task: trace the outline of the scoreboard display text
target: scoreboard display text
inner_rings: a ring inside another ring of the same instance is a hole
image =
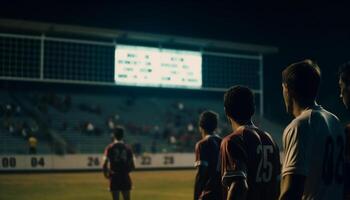
[[[45,170],[97,170],[102,168],[103,155],[99,154],[80,154],[78,155],[67,155],[63,156],[55,155],[4,155],[0,156],[0,171],[14,171],[18,170],[22,171]],[[193,167],[194,159],[194,155],[190,153],[184,154],[177,153],[173,154],[146,154],[134,158],[136,167],[138,169],[166,168],[189,168]]]
[[[201,88],[202,84],[202,56],[200,52],[191,51],[175,50],[155,48],[123,45],[117,45],[115,52],[115,83],[119,85],[141,86],[164,87],[196,88]]]

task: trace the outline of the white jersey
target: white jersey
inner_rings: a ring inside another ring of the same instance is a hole
[[[317,105],[304,111],[288,125],[283,134],[284,159],[282,169],[282,177],[289,174],[296,174],[306,176],[304,191],[302,199],[307,200],[311,199],[334,200],[342,199],[343,195],[343,174],[344,152],[344,134],[338,119],[336,116]]]

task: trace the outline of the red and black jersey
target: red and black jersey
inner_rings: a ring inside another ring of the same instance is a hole
[[[112,175],[115,174],[127,174],[135,168],[133,157],[133,154],[131,148],[127,146],[127,145],[121,142],[116,142],[107,146],[105,150],[104,155],[108,160],[110,164],[110,168]]]
[[[195,150],[196,159],[195,163],[195,167],[197,167],[198,171],[195,182],[195,186],[194,199],[196,200],[200,199],[203,200],[208,199],[213,200],[217,200],[222,199],[221,195],[222,195],[221,179],[220,174],[220,168],[218,167],[219,161],[219,154],[221,142],[221,138],[216,135],[209,135],[198,142],[197,142]]]
[[[241,127],[234,132],[223,139],[220,152],[221,162],[221,173],[223,186],[228,189],[234,181],[242,178],[247,180],[248,187],[247,200],[253,199],[255,200],[264,199],[277,199],[278,197],[277,191],[279,186],[277,180],[280,174],[280,169],[281,167],[278,147],[269,134],[252,125]]]

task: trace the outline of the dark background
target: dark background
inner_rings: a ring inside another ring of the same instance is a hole
[[[339,65],[350,59],[350,24],[349,3],[313,3],[283,2],[270,4],[266,1],[241,3],[229,1],[206,2],[202,1],[117,1],[94,1],[78,2],[48,1],[44,2],[3,0],[0,6],[0,18],[6,18],[30,20],[48,22],[125,30],[213,39],[275,46],[279,48],[279,53],[264,56],[264,65],[265,117],[285,123],[290,119],[285,113],[281,89],[281,72],[283,68],[292,63],[307,58],[314,59],[320,65],[323,75],[323,81],[319,98],[319,103],[345,120],[346,114],[339,98],[339,93],[337,77],[337,70]]]

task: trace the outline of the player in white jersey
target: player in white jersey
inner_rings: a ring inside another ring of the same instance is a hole
[[[295,118],[287,127],[283,134],[283,138],[284,158],[282,166],[281,200],[315,199],[332,200],[341,200],[343,197],[343,182],[344,146],[344,135],[341,126],[337,117],[316,104],[316,100],[321,78],[319,66],[310,60],[305,60],[288,66],[282,73],[282,79],[283,95],[286,107],[288,113],[292,114]]]

